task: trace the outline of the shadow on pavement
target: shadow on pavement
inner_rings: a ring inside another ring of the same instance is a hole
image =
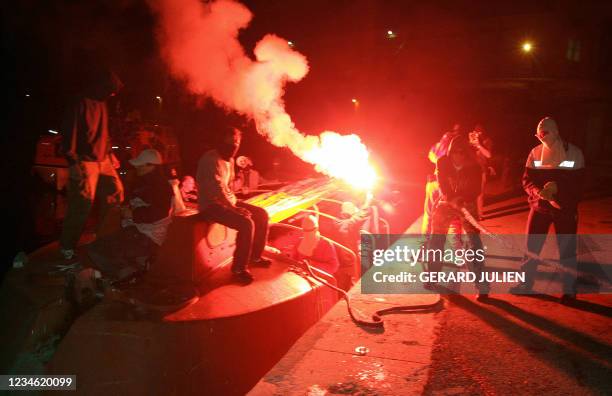
[[[608,317],[612,317],[612,307],[591,302],[583,300],[580,300],[580,296],[578,296],[578,299],[566,306],[583,311],[592,313]],[[533,294],[529,295],[523,295],[526,297],[533,298],[545,301],[554,302],[559,302],[559,299],[556,297],[544,294]]]
[[[612,349],[610,345],[601,342],[585,334],[566,327],[538,315],[526,311],[506,301],[490,298],[487,304],[503,310],[510,315],[526,323],[567,342],[570,346],[539,334],[493,311],[486,306],[475,302],[461,295],[449,295],[444,296],[450,303],[475,315],[483,321],[502,333],[526,350],[537,349],[533,356],[566,375],[575,378],[580,384],[593,390],[605,393],[610,391],[609,379],[612,374],[609,361],[612,361]]]
[[[529,211],[529,207],[523,207],[515,209],[511,210],[501,211],[496,211],[492,214],[486,214],[483,216],[483,220],[488,220],[503,217],[520,213],[527,212]]]

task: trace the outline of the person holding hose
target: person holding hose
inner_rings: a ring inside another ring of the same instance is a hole
[[[432,233],[427,249],[436,250],[444,250],[447,235],[450,224],[455,221],[460,221],[468,239],[468,249],[475,251],[483,248],[479,229],[470,223],[460,211],[465,208],[472,216],[477,216],[477,199],[481,192],[481,168],[475,158],[473,149],[465,136],[457,136],[451,141],[447,154],[439,158],[437,162],[436,171],[441,197],[434,210],[432,220]],[[472,260],[468,260],[468,265],[476,276],[476,285],[479,295],[477,300],[482,301],[487,299],[490,288],[489,282],[481,281],[481,275],[484,271],[485,264],[483,260],[478,260],[475,256]],[[428,266],[429,272],[439,272],[444,264],[439,261],[431,261]]]

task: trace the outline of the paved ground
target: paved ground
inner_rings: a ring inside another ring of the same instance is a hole
[[[437,338],[433,348],[431,369],[425,391],[425,395],[510,395],[523,394],[556,395],[612,394],[612,295],[579,295],[579,303],[571,308],[558,303],[558,295],[544,295],[536,297],[506,295],[497,295],[489,304],[480,304],[468,296],[445,296],[445,309],[435,315],[438,321]],[[586,201],[581,205],[580,233],[612,234],[612,198],[595,198]],[[520,233],[524,227],[527,212],[519,202],[507,201],[493,207],[495,214],[502,214],[483,223],[497,233]],[[583,255],[605,260],[598,252],[581,251]],[[610,264],[612,257],[608,255],[606,263]]]
[[[313,395],[336,394],[373,395],[417,394],[421,393],[427,380],[437,321],[434,314],[442,307],[440,305],[421,313],[382,316],[386,320],[384,330],[356,326],[347,315],[345,303],[341,300],[325,317],[309,330],[300,339],[283,358],[250,392],[250,396],[271,395]],[[363,295],[359,293],[360,285],[350,291],[354,299],[353,305],[364,314],[387,308],[406,305],[435,303],[439,298],[438,294],[404,295]]]
[[[444,308],[427,313],[388,316],[385,332],[372,332],[356,327],[347,316],[343,301],[334,307],[323,320],[308,331],[252,391],[252,395],[286,394],[307,395],[340,394],[371,395],[419,394],[434,395],[509,395],[525,394],[556,395],[612,394],[612,298],[610,294],[579,296],[579,303],[571,307],[559,304],[558,295],[522,296],[498,294],[487,304],[477,302],[473,294],[442,296]],[[579,247],[580,260],[612,263],[611,246],[598,246],[602,241],[611,242],[609,237],[612,232],[612,198],[593,197],[583,203],[581,209],[580,234],[604,234],[590,239]],[[497,234],[523,234],[528,209],[523,196],[504,200],[487,207],[489,218],[483,224]],[[362,295],[352,289],[361,309],[370,312],[386,304],[413,304],[432,295],[390,295],[382,296]],[[500,268],[518,268],[521,252],[517,249],[488,260],[488,264]],[[535,286],[545,291],[551,290],[551,283],[540,282]],[[554,244],[545,250],[545,257],[556,255]],[[354,349],[364,345],[369,351],[361,357]],[[406,233],[419,230],[420,226],[416,223]]]

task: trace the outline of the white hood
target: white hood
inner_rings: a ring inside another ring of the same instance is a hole
[[[302,222],[303,238],[298,246],[298,252],[302,255],[308,257],[312,256],[314,251],[317,246],[320,239],[320,234],[318,228],[318,221],[316,217],[312,215],[309,215],[304,218]]]
[[[537,127],[537,132],[546,131],[549,133],[543,138],[539,138],[542,143],[542,148],[540,158],[540,167],[547,168],[557,167],[561,163],[566,160],[567,154],[562,140],[559,134],[558,127],[554,119],[545,116],[539,123]]]

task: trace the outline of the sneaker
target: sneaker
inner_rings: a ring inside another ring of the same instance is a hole
[[[271,266],[272,262],[273,261],[263,258],[260,257],[259,259],[252,260],[251,263],[252,266],[261,267],[267,268]]]
[[[65,260],[70,260],[76,257],[75,251],[72,249],[65,249],[61,248],[60,251],[60,253]]]
[[[525,294],[532,294],[533,292],[532,286],[529,285],[525,283],[520,283],[515,286],[511,288],[510,288],[509,292],[512,294],[516,294],[520,295]]]
[[[234,281],[243,285],[247,285],[253,282],[254,278],[250,271],[249,272],[246,268],[241,270],[232,270],[232,277]]]
[[[28,262],[28,258],[25,252],[21,251],[14,257],[13,262],[13,268],[23,268]]]

